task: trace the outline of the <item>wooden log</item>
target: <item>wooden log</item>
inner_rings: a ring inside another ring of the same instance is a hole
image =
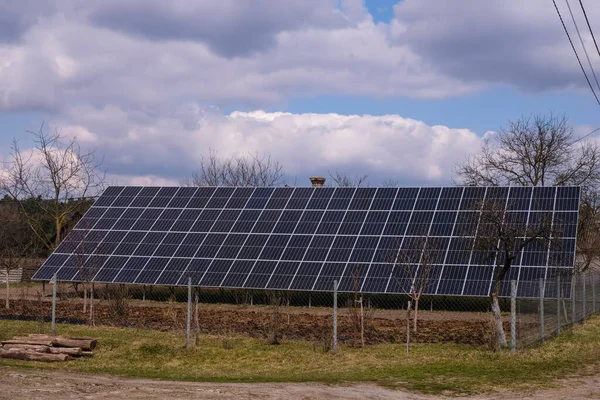
[[[28,351],[42,353],[49,353],[48,348],[49,350],[49,347],[41,346],[38,348],[29,348],[25,349],[21,348],[13,348],[7,349],[4,351],[15,352],[19,352]],[[40,350],[42,351],[38,351],[38,349]],[[43,347],[43,351],[42,349]]]
[[[65,361],[70,359],[70,356],[66,354],[59,354],[39,353],[34,351],[28,350],[8,350],[0,349],[0,358],[5,358],[22,360],[41,361],[51,362],[58,361]]]
[[[30,350],[42,353],[49,353],[50,351],[50,347],[46,346],[27,344],[7,344],[2,347],[2,348],[6,350]]]
[[[32,339],[39,340],[52,340],[55,347],[80,347],[84,350],[92,351],[96,347],[97,341],[96,339],[83,337],[82,338],[61,336],[52,336],[40,334],[32,334],[27,337]]]
[[[79,347],[70,348],[68,347],[53,347],[48,349],[51,354],[67,354],[71,356],[81,356],[82,354],[82,349]]]
[[[48,354],[50,352],[47,350],[51,348],[47,347],[45,347],[42,351],[41,346],[42,347],[41,345],[40,348],[41,351],[36,351],[39,349],[34,348],[24,349],[14,348],[6,350],[6,351],[13,352],[21,352],[25,351],[30,352],[44,353]]]
[[[61,335],[51,336],[53,335],[43,334],[29,334],[26,336],[33,338],[42,338],[46,339],[51,338],[62,337],[74,339],[93,340],[94,340],[94,338],[88,337],[73,337]]]
[[[52,338],[60,337],[73,339],[86,340],[96,340],[95,338],[89,337],[73,337],[69,336],[59,335],[54,336],[46,334],[29,334],[26,336],[33,338],[41,338],[45,339]]]
[[[82,356],[86,357],[90,357],[94,354],[93,353],[92,351],[82,351],[81,357]]]
[[[97,343],[96,339],[84,338],[75,338],[57,337],[54,343],[54,346],[63,347],[80,347],[82,350],[91,351],[95,349]]]
[[[11,340],[1,341],[2,345],[4,346],[8,344],[24,344],[28,345],[45,346],[52,347],[54,342],[51,340],[40,340],[16,337]]]

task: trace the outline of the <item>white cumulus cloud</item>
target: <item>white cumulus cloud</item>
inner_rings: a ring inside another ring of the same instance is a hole
[[[178,182],[190,175],[211,148],[224,157],[256,153],[265,154],[282,163],[286,170],[288,183],[306,185],[308,176],[328,174],[337,170],[352,174],[369,174],[371,183],[378,184],[387,179],[393,179],[405,184],[450,184],[455,163],[480,148],[480,138],[472,131],[441,126],[429,126],[423,122],[394,115],[375,116],[362,115],[270,113],[262,111],[236,112],[224,115],[190,106],[176,112],[177,117],[146,121],[142,118],[123,118],[123,113],[114,107],[87,112],[80,108],[66,120],[57,122],[66,132],[87,133],[82,138],[102,138],[89,142],[105,155],[105,166],[113,177],[121,176],[130,183],[133,175],[147,177],[137,182],[160,182],[158,178],[171,182]],[[67,120],[77,119],[77,123],[72,129]]]
[[[545,0],[486,2],[475,0],[403,0],[396,5],[390,23],[375,23],[361,0],[258,0],[251,6],[232,0],[171,1],[57,0],[40,6],[34,0],[22,0],[0,5],[0,112],[43,112],[47,122],[104,153],[108,170],[128,182],[137,177],[144,182],[177,182],[188,175],[210,147],[225,155],[265,152],[285,164],[291,181],[337,169],[359,174],[370,173],[374,184],[388,177],[406,183],[450,183],[454,163],[479,147],[480,139],[471,131],[427,124],[398,116],[340,115],[240,112],[223,115],[217,110],[285,109],[288,101],[302,97],[329,95],[391,99],[408,98],[431,99],[458,97],[502,84],[532,92],[572,89],[588,90],[551,4]],[[590,2],[586,6],[591,22],[600,19],[600,3]],[[591,36],[584,31],[584,40],[591,46]],[[575,13],[581,26],[585,26],[580,13]]]

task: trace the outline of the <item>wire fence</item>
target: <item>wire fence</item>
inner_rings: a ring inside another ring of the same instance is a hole
[[[583,274],[566,277],[557,277],[545,280],[526,282],[532,289],[536,286],[537,298],[518,298],[516,304],[516,322],[517,328],[516,347],[523,348],[538,344],[561,333],[577,324],[583,322],[592,315],[600,312],[600,274]]]
[[[307,292],[151,286],[111,284],[79,284],[60,282],[56,285],[56,301],[53,303],[53,285],[34,282],[11,284],[8,294],[9,307],[0,311],[0,318],[38,321],[40,330],[49,330],[53,315],[56,322],[130,327],[166,331],[176,331],[185,334],[189,344],[198,334],[210,334],[226,338],[236,336],[263,338],[272,343],[288,340],[306,340],[328,352],[338,343],[342,346],[360,346],[384,343],[405,343],[408,335],[411,343],[451,343],[498,348],[497,319],[492,315],[490,297],[448,296],[417,295],[401,294],[333,293],[333,281],[331,292]],[[510,297],[511,281],[505,282],[499,300],[501,323],[509,343],[514,349],[531,347],[563,332],[600,310],[600,275],[587,274],[563,278],[519,282]],[[523,293],[536,296],[524,298]],[[455,282],[442,282],[451,286]]]

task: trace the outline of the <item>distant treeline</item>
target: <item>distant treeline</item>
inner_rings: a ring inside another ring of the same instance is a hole
[[[53,200],[45,200],[39,197],[20,200],[15,200],[8,196],[4,196],[0,201],[0,247],[19,247],[26,250],[22,256],[31,257],[49,257],[57,236],[57,226],[60,226],[60,238],[63,239],[73,228],[93,203],[94,199],[90,198],[83,201],[81,199],[73,200],[68,203],[57,202]],[[56,224],[56,219],[51,217],[49,209],[59,211],[55,214],[63,214],[61,224]],[[0,249],[0,254],[5,252],[11,249]],[[71,206],[75,203],[79,203],[75,209]],[[61,213],[61,210],[70,210],[67,212]]]

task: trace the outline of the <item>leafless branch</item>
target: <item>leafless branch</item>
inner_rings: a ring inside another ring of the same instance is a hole
[[[72,216],[86,206],[91,198],[98,195],[104,188],[105,172],[101,171],[102,158],[98,159],[94,150],[82,150],[76,138],[66,138],[57,130],[49,133],[42,124],[38,132],[29,132],[33,137],[34,145],[32,149],[24,150],[20,148],[17,141],[13,140],[10,161],[5,164],[6,175],[0,180],[0,189],[14,200],[18,201],[21,206],[20,210],[35,235],[50,250],[56,248],[64,235],[64,228]],[[49,238],[44,224],[48,219],[54,224],[54,236]],[[35,202],[35,212],[22,201],[27,200]]]
[[[566,117],[550,114],[522,117],[515,121],[510,121],[507,128],[501,130],[485,141],[480,152],[472,156],[457,166],[458,183],[463,185],[484,186],[512,185],[529,186],[569,185],[582,187],[580,215],[577,237],[577,253],[576,272],[583,272],[600,261],[600,229],[597,195],[600,184],[600,148],[593,140],[581,140],[576,137]]]
[[[30,255],[34,247],[34,243],[33,238],[26,223],[18,212],[18,206],[13,200],[1,200],[0,205],[0,268],[6,279],[6,298],[5,307],[10,308],[9,295],[9,280],[10,272],[19,268],[23,259]]]
[[[559,241],[554,240],[560,235],[561,221],[553,221],[551,212],[530,213],[528,221],[527,212],[513,211],[503,202],[491,199],[482,202],[478,207],[481,211],[474,246],[475,253],[471,256],[478,259],[475,263],[488,263],[494,267],[494,288],[490,295],[492,304],[492,313],[494,317],[498,342],[501,347],[507,346],[498,297],[501,291],[502,283],[509,272],[513,264],[526,247],[536,247],[548,251],[550,245],[558,245]]]
[[[390,253],[390,260],[392,264],[397,283],[411,299],[414,306],[413,330],[417,333],[419,302],[423,294],[430,286],[433,282],[432,276],[434,264],[438,264],[442,262],[443,253],[440,249],[446,246],[440,246],[439,238],[424,236],[406,237],[403,242],[397,244],[397,249]]]
[[[202,157],[198,170],[193,172],[191,178],[184,181],[184,184],[192,186],[282,186],[285,182],[284,177],[285,173],[283,167],[279,162],[274,160],[269,156],[256,153],[245,156],[241,156],[226,158],[220,158],[216,150],[210,149],[207,157]]]
[[[382,186],[385,187],[389,187],[391,188],[400,186],[400,182],[398,180],[392,179],[391,178],[383,181]]]
[[[481,257],[487,257],[488,262],[495,266],[495,293],[499,292],[501,282],[507,274],[515,260],[527,246],[534,244],[546,249],[552,244],[558,243],[554,238],[559,236],[560,222],[552,220],[552,213],[532,213],[528,222],[526,212],[513,211],[503,203],[492,200],[482,202],[480,220],[475,241],[475,250],[479,252]]]
[[[577,273],[582,273],[598,268],[598,261],[600,258],[600,201],[599,194],[595,191],[587,191],[582,194],[579,216],[576,246],[577,246],[577,256],[575,266]]]
[[[341,187],[361,187],[370,185],[368,181],[369,174],[361,175],[357,175],[352,177],[343,172],[337,170],[333,173],[330,171],[328,172],[331,180],[334,183],[330,186]]]
[[[552,185],[597,186],[600,182],[600,148],[593,141],[578,141],[566,117],[550,114],[519,118],[515,121],[509,121],[507,128],[502,128],[485,141],[480,152],[457,166],[458,184],[475,186],[504,185],[539,186]]]

